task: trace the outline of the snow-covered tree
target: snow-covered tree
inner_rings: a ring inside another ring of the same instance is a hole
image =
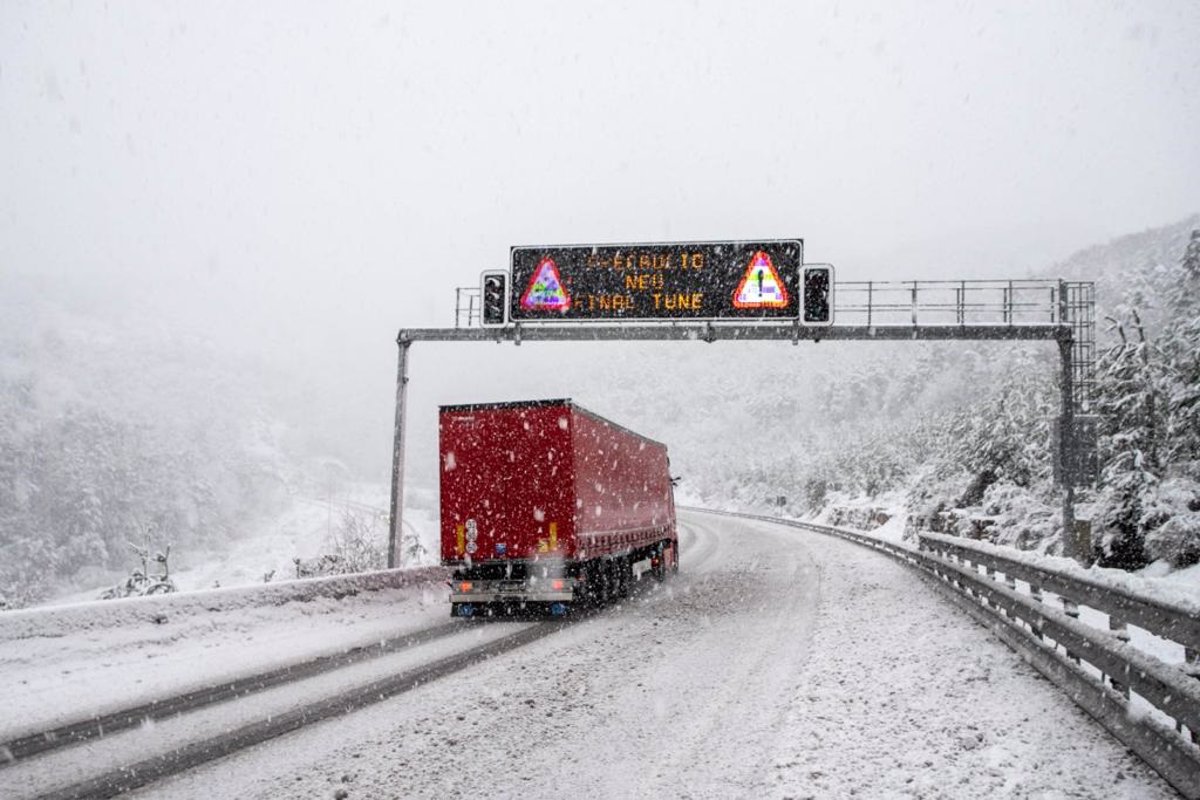
[[[1171,408],[1168,433],[1170,460],[1194,479],[1200,479],[1200,423],[1200,228],[1193,231],[1181,263],[1181,276],[1167,300],[1174,316],[1160,337],[1160,347],[1168,363],[1173,380],[1172,391],[1166,400]]]
[[[1135,311],[1132,318],[1135,329],[1132,340],[1122,324],[1113,321],[1121,342],[1099,354],[1097,381],[1097,410],[1103,423],[1100,442],[1102,498],[1098,546],[1102,565],[1134,569],[1145,565],[1146,506],[1152,491],[1162,475],[1162,459],[1166,430],[1162,389],[1162,356],[1146,337],[1145,331]]]
[[[1103,464],[1099,544],[1102,564],[1132,568],[1143,565],[1149,559],[1166,559],[1179,566],[1200,560],[1200,308],[1200,230],[1193,233],[1173,282],[1163,289],[1169,314],[1159,336],[1148,335],[1136,312],[1131,312],[1132,335],[1120,324],[1115,327],[1120,341],[1100,354],[1098,376],[1099,411],[1105,423],[1100,445]]]
[[[1008,378],[978,404],[955,415],[950,421],[950,462],[973,474],[977,495],[967,499],[968,505],[977,502],[991,483],[1007,481],[1025,489],[1049,477],[1050,465],[1048,456],[1049,422],[1057,410],[1053,388],[1046,379],[1051,368],[1028,351],[1019,351],[1006,361]]]

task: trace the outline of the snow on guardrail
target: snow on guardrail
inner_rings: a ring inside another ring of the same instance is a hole
[[[449,578],[449,570],[436,566],[413,569],[394,569],[363,573],[281,581],[257,585],[220,588],[153,596],[136,597],[0,612],[0,641],[39,637],[56,637],[79,631],[161,623],[179,618],[294,602],[306,602],[321,598],[340,598],[366,592],[443,582]]]
[[[1167,582],[1159,579],[1144,577],[1116,569],[1107,569],[1094,566],[1084,568],[1068,558],[1046,555],[949,535],[926,532],[918,535],[922,541],[939,542],[1003,559],[1008,562],[1022,565],[1049,575],[1057,575],[1066,580],[1148,604],[1157,604],[1190,615],[1200,621],[1200,583],[1193,585]]]

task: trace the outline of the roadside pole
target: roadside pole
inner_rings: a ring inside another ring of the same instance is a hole
[[[1061,396],[1062,406],[1059,427],[1058,458],[1059,462],[1059,475],[1064,488],[1062,514],[1062,555],[1083,564],[1086,554],[1080,552],[1075,529],[1074,500],[1074,489],[1078,460],[1074,451],[1074,400],[1072,358],[1073,338],[1058,338],[1061,367]],[[1065,284],[1060,282],[1060,320],[1066,324],[1067,305]]]
[[[390,514],[389,519],[388,568],[396,568],[401,566],[401,561],[404,459],[404,438],[406,403],[407,375],[407,354],[412,342],[402,336],[397,339],[398,349],[398,358],[392,468],[393,477],[391,489]]]

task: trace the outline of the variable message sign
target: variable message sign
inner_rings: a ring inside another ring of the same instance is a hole
[[[803,259],[803,241],[795,239],[760,241],[528,247],[512,247],[509,321],[716,319],[793,319],[799,317],[800,299],[799,275]]]

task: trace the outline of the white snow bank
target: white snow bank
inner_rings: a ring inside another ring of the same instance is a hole
[[[166,595],[139,597],[19,610],[0,613],[0,642],[40,637],[58,637],[85,630],[160,624],[166,621],[263,606],[276,606],[296,601],[305,602],[320,598],[341,598],[361,592],[440,582],[448,579],[449,571],[441,567],[425,567],[416,569],[397,569],[357,574],[295,580],[239,587],[229,587]]]
[[[0,714],[0,741],[240,679],[317,658],[367,647],[445,622],[448,618],[447,586],[434,583],[417,583],[399,588],[381,588],[377,591],[354,591],[340,596],[295,593],[293,603],[278,594],[270,599],[282,602],[251,605],[252,597],[243,597],[245,605],[226,604],[224,613],[209,613],[203,604],[170,613],[162,623],[140,622],[109,626],[119,615],[100,620],[102,626],[69,630],[58,634],[0,641],[0,673],[12,690],[6,696],[5,714]],[[307,588],[337,586],[337,581],[298,581]],[[95,603],[97,612],[114,603]],[[237,594],[226,590],[220,600]],[[414,573],[400,578],[418,578]]]

